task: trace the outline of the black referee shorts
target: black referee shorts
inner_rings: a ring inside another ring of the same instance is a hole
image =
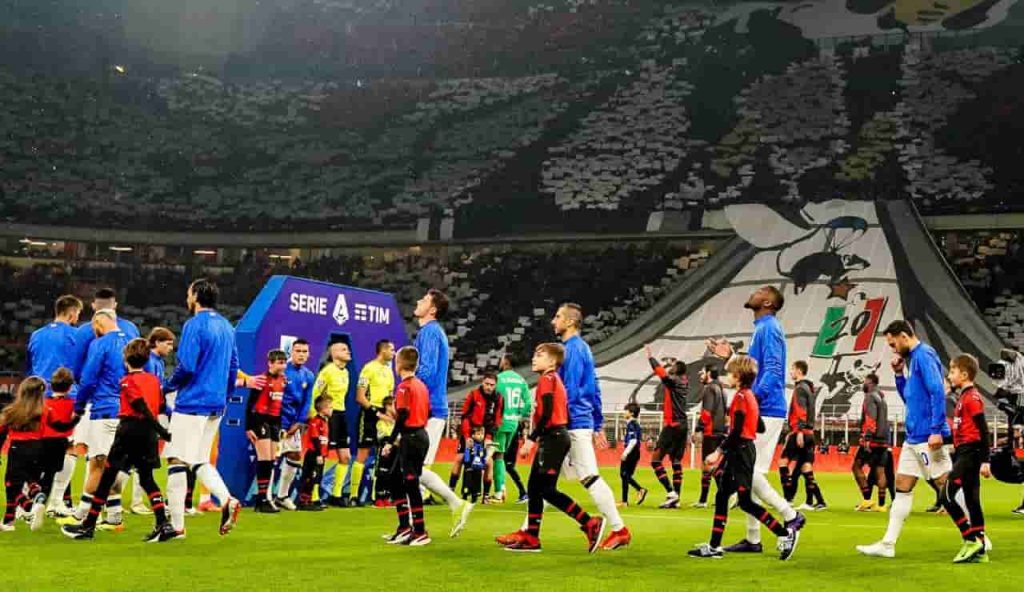
[[[349,447],[348,427],[346,415],[345,411],[333,410],[329,420],[329,448],[333,450],[340,449],[344,449]]]

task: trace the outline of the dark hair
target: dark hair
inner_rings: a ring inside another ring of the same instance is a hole
[[[803,360],[798,360],[794,362],[793,361],[793,365],[801,374],[806,375],[809,368],[807,362]]]
[[[435,318],[440,319],[444,318],[448,311],[449,310],[450,302],[445,293],[438,289],[430,288],[427,293],[431,298],[431,302],[435,309]]]
[[[625,405],[624,410],[632,414],[633,417],[638,417],[640,410],[640,406],[637,402],[632,402]]]
[[[316,397],[314,401],[314,409],[318,409],[322,405],[325,403],[333,403],[333,397],[326,393],[324,393]]]
[[[279,349],[270,349],[267,354],[267,362],[283,361],[287,361],[287,355],[283,350]]]
[[[154,348],[158,342],[169,341],[173,341],[175,338],[174,333],[168,328],[158,326],[152,329],[148,336],[147,340],[150,348]]]
[[[762,288],[772,296],[773,304],[773,310],[780,311],[784,306],[785,302],[785,298],[782,292],[773,286],[769,285]]]
[[[719,377],[719,369],[711,365],[705,365],[703,369],[708,375],[712,380],[717,380]]]
[[[109,300],[116,299],[116,293],[113,289],[106,287],[95,290],[93,297],[95,301],[96,300]]]
[[[756,360],[746,355],[739,355],[732,358],[726,365],[726,371],[737,376],[739,388],[749,388],[752,386],[757,374],[758,369]]]
[[[502,355],[499,364],[500,367],[506,366],[511,370],[514,366],[514,359],[512,354],[507,353]]]
[[[123,351],[125,361],[131,369],[140,369],[144,368],[150,357],[150,350],[148,341],[141,338],[135,338],[128,342]]]
[[[675,376],[682,376],[686,374],[687,370],[687,367],[684,361],[677,360],[671,364],[671,373]]]
[[[576,329],[581,330],[583,322],[583,310],[580,304],[573,302],[563,302],[560,306],[560,308],[565,308],[574,313],[573,321]]]
[[[6,426],[13,431],[36,431],[39,427],[44,405],[44,397],[46,389],[46,384],[43,379],[37,376],[30,376],[19,384],[14,401],[0,412],[0,425]]]
[[[375,347],[375,354],[378,355],[385,349],[387,345],[394,343],[388,339],[381,339],[376,342]]]
[[[308,349],[310,344],[308,340],[304,338],[299,338],[292,342],[292,347],[296,346],[297,345],[306,345]]]
[[[866,382],[870,381],[873,385],[877,386],[879,383],[879,378],[877,374],[873,373],[869,373],[864,377],[864,381]]]
[[[960,354],[952,359],[950,362],[951,365],[959,369],[965,373],[972,382],[979,371],[979,364],[977,359],[973,356],[969,354]]]
[[[555,359],[556,367],[561,367],[564,361],[565,355],[565,348],[562,344],[553,342],[540,343],[535,349],[535,351],[543,351]]]
[[[71,295],[61,295],[56,301],[54,307],[55,315],[60,316],[65,314],[73,309],[83,310],[83,304],[81,300],[75,296]]]
[[[481,381],[488,378],[492,379],[496,381],[497,379],[497,373],[495,369],[491,368],[486,368],[483,372],[481,376]]]
[[[411,346],[405,346],[397,351],[395,366],[397,370],[414,371],[418,365],[419,361],[419,354],[415,347]]]
[[[190,289],[197,303],[204,308],[214,308],[217,304],[219,293],[219,289],[216,283],[209,279],[205,278],[201,278],[196,280],[190,285]]]
[[[883,334],[895,337],[901,334],[905,334],[912,338],[915,334],[914,329],[908,321],[899,319],[893,321],[887,326],[883,332]]]
[[[391,395],[386,395],[382,400],[381,406],[386,408],[386,407],[395,403],[395,397]]]
[[[74,377],[72,371],[65,367],[61,367],[52,373],[50,380],[51,390],[56,393],[68,393],[71,389],[74,383]]]

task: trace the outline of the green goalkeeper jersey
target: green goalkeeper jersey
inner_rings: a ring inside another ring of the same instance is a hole
[[[503,422],[498,431],[515,433],[519,422],[529,418],[533,405],[533,395],[525,379],[513,370],[508,370],[498,374],[496,390],[503,396]]]

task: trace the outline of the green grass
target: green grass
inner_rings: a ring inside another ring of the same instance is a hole
[[[508,554],[494,544],[492,536],[518,528],[526,508],[514,505],[477,507],[465,533],[455,541],[447,538],[449,515],[445,508],[429,507],[426,522],[435,542],[425,548],[396,548],[385,545],[379,536],[395,527],[393,510],[350,509],[304,514],[258,515],[245,510],[234,533],[223,539],[217,535],[217,517],[208,515],[188,520],[188,539],[160,545],[144,545],[138,540],[151,529],[151,518],[129,515],[127,529],[120,534],[98,533],[93,543],[66,540],[51,521],[42,532],[32,534],[22,522],[15,533],[0,533],[1,582],[6,590],[144,590],[151,592],[218,590],[517,590],[696,590],[886,590],[917,590],[939,587],[963,591],[1013,588],[1024,546],[1019,536],[1024,519],[1008,513],[1020,500],[1020,488],[990,481],[982,485],[989,530],[995,545],[990,565],[951,565],[960,538],[948,517],[925,514],[922,509],[932,502],[932,491],[921,485],[894,560],[860,557],[853,545],[876,541],[884,532],[887,515],[852,513],[858,495],[850,477],[842,473],[818,475],[831,510],[810,515],[795,557],[783,564],[772,551],[761,556],[728,556],[720,561],[697,561],[684,556],[689,547],[706,540],[711,526],[711,510],[658,511],[655,506],[662,500],[649,468],[641,468],[640,482],[653,491],[644,507],[625,509],[624,516],[635,536],[630,549],[587,556],[582,536],[568,518],[553,510],[547,512],[543,532],[543,554]],[[743,537],[745,516],[733,509],[725,540],[727,544]],[[696,473],[687,473],[683,498],[688,503],[695,499],[699,482]],[[563,482],[566,491],[590,510],[594,505],[577,484]],[[606,469],[605,475],[618,489],[616,472]],[[766,532],[765,543],[775,542]]]

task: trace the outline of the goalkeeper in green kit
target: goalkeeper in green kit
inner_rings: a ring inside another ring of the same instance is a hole
[[[496,451],[493,464],[495,493],[504,502],[506,498],[505,488],[506,474],[512,477],[519,491],[519,503],[526,501],[526,493],[515,466],[518,449],[520,423],[530,417],[533,405],[532,393],[525,379],[513,370],[511,355],[505,354],[501,359],[497,381],[496,390],[503,398],[503,422],[499,427],[495,437]]]

